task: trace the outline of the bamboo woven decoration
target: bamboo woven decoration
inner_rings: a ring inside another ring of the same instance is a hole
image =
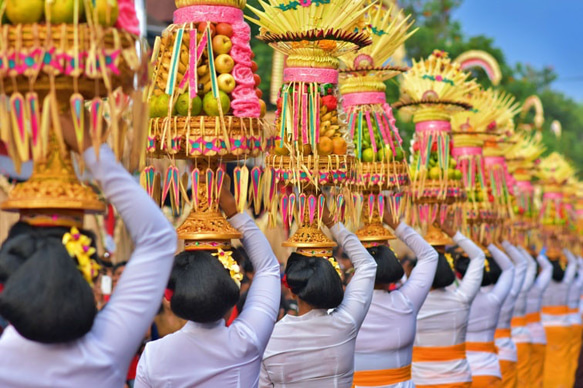
[[[367,244],[384,243],[389,239],[394,238],[382,224],[386,204],[392,208],[392,213],[397,219],[405,205],[403,189],[409,185],[409,174],[401,139],[392,110],[385,97],[385,81],[407,69],[386,64],[394,53],[416,30],[410,30],[414,21],[392,6],[387,9],[375,4],[363,17],[361,30],[371,36],[372,44],[357,51],[349,53],[341,57],[340,90],[342,94],[343,107],[348,116],[350,135],[354,140],[357,165],[356,183],[353,190],[362,194],[364,204],[362,212],[355,218],[365,225],[357,233],[358,237]],[[391,190],[390,195],[381,192]]]
[[[469,74],[461,71],[459,64],[451,61],[446,52],[435,51],[428,59],[413,62],[412,68],[403,74],[401,85],[401,99],[394,106],[414,114],[413,119],[416,125],[414,140],[412,144],[411,173],[412,180],[411,189],[411,198],[413,205],[410,209],[408,216],[412,223],[425,230],[434,223],[438,214],[445,218],[448,211],[456,211],[456,220],[460,223],[462,218],[457,203],[463,200],[462,175],[452,154],[451,119],[452,114],[469,109],[472,106],[465,101],[466,97],[479,88],[475,81],[468,81]],[[438,233],[433,231],[430,242],[436,245],[444,245],[447,239],[438,237]]]
[[[323,187],[332,187],[329,203],[340,220],[346,215],[354,216],[352,209],[362,205],[362,198],[341,189],[346,187],[354,174],[354,146],[348,134],[344,114],[339,106],[337,92],[339,57],[371,43],[371,39],[357,28],[361,17],[370,8],[364,6],[365,1],[334,0],[300,1],[271,1],[262,4],[262,10],[247,6],[257,16],[248,20],[261,26],[259,38],[287,56],[282,86],[277,100],[275,145],[268,152],[266,159],[266,170],[264,193],[264,201],[271,214],[271,220],[275,220],[279,214],[284,224],[289,225],[296,220],[300,230],[283,245],[300,248],[306,254],[311,249],[322,255],[331,255],[331,249],[335,244],[320,231],[321,221],[325,204]]]
[[[260,100],[258,90],[260,79],[255,73],[257,69],[250,46],[250,29],[243,16],[244,0],[178,0],[173,23],[157,38],[152,59],[154,66],[154,81],[149,90],[150,115],[147,151],[150,157],[167,159],[171,162],[164,171],[158,171],[151,165],[142,172],[142,182],[147,191],[161,204],[169,199],[174,212],[179,214],[189,207],[190,212],[184,223],[177,228],[179,238],[185,240],[185,250],[227,248],[231,240],[241,235],[230,225],[220,212],[218,200],[227,172],[226,161],[238,161],[233,173],[236,200],[240,211],[246,209],[248,197],[254,202],[257,211],[262,197],[262,168],[258,165],[247,167],[247,160],[259,156],[266,146],[265,131],[268,127],[262,118],[265,114],[265,103]],[[186,159],[192,163],[186,170],[174,162],[178,159]]]
[[[22,217],[31,223],[81,226],[84,213],[103,211],[104,206],[93,189],[78,182],[61,130],[62,120],[72,121],[76,131],[78,144],[83,144],[86,123],[90,128],[91,140],[98,157],[99,145],[107,139],[118,159],[127,162],[128,168],[135,169],[144,161],[140,156],[145,148],[146,129],[144,124],[145,104],[143,90],[147,81],[148,62],[144,55],[146,46],[144,41],[122,28],[102,26],[91,1],[75,0],[72,5],[85,12],[76,12],[71,24],[53,24],[51,7],[46,5],[45,20],[30,24],[1,24],[0,29],[0,140],[6,144],[10,156],[18,169],[23,161],[34,160],[33,174],[29,181],[17,185],[1,209],[21,212]],[[116,21],[112,10],[105,14],[111,25]],[[6,1],[0,8],[0,18],[5,15]],[[103,121],[105,116],[109,128]]]

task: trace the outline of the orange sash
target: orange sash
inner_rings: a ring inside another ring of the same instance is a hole
[[[515,344],[517,349],[517,381],[522,382],[529,381],[530,377],[529,376],[531,367],[530,362],[531,343],[519,343],[521,342]]]
[[[569,360],[572,335],[571,327],[567,326],[546,326],[545,330],[547,341],[545,360],[543,386],[546,388],[555,388],[570,387],[569,383],[570,379],[570,364]]]
[[[502,388],[517,388],[517,375],[516,362],[504,360],[499,360],[501,370],[502,378]]]
[[[543,375],[545,358],[546,348],[546,344],[531,344],[530,365],[530,370],[529,387],[534,388],[543,388]]]
[[[383,370],[363,371],[356,371],[354,374],[353,387],[375,387],[396,384],[411,380],[411,365],[400,368]]]
[[[575,382],[575,376],[577,371],[579,360],[579,356],[581,349],[583,329],[583,326],[579,325],[571,325],[571,338],[569,350],[569,363],[570,361],[569,382],[570,386],[573,386]]]
[[[429,362],[450,361],[464,359],[466,358],[466,347],[464,343],[452,346],[438,347],[413,347],[412,362]]]
[[[473,376],[472,379],[472,388],[501,388],[502,386],[502,379],[496,376]]]
[[[548,315],[563,315],[568,314],[568,307],[566,306],[543,306],[541,310],[542,313]]]
[[[516,327],[522,327],[526,326],[527,321],[525,316],[520,316],[522,317],[513,317],[511,321],[511,327],[515,328]]]
[[[420,385],[416,384],[415,387],[420,388],[472,388],[472,382],[462,382],[458,383],[448,383],[444,384],[426,385]]]
[[[495,334],[495,339],[506,338],[510,338],[511,336],[511,330],[510,328],[506,328],[504,329],[496,329]]]
[[[525,316],[527,323],[527,324],[540,322],[541,320],[540,313],[538,312],[534,312],[536,313],[530,313]]]
[[[497,349],[494,342],[466,342],[466,351],[481,352],[492,353],[497,354]]]

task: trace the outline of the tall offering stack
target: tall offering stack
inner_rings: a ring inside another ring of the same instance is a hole
[[[283,82],[277,101],[275,144],[266,157],[266,168],[264,200],[272,215],[280,214],[284,224],[291,225],[293,220],[297,220],[298,230],[284,245],[298,248],[298,252],[310,256],[330,256],[335,243],[325,236],[320,229],[325,202],[323,187],[336,187],[331,191],[334,199],[329,202],[337,217],[342,218],[344,214],[351,213],[352,199],[350,192],[337,190],[348,185],[354,162],[353,145],[348,133],[344,114],[339,107],[337,91],[339,56],[372,43],[366,33],[360,32],[358,24],[362,17],[370,8],[364,6],[365,0],[287,1],[272,0],[262,4],[264,11],[247,6],[258,18],[249,20],[261,26],[259,38],[287,56]]]
[[[411,194],[412,205],[409,217],[414,225],[419,226],[427,232],[425,239],[433,245],[446,245],[449,241],[441,231],[432,226],[438,215],[445,217],[448,211],[456,208],[455,204],[463,200],[462,175],[452,154],[451,116],[455,113],[472,108],[463,99],[477,89],[478,85],[473,81],[468,81],[469,74],[462,71],[459,64],[451,61],[446,52],[436,51],[426,60],[414,61],[411,69],[404,74],[401,84],[401,99],[395,106],[413,115],[413,120],[416,126],[412,149],[413,153],[411,168],[412,183]],[[458,217],[458,223],[461,218],[461,212]]]
[[[169,198],[174,211],[181,212],[188,202],[192,209],[183,224],[177,228],[178,236],[185,241],[185,250],[228,248],[232,239],[241,237],[239,233],[231,227],[218,208],[218,198],[225,180],[227,161],[240,161],[232,174],[236,200],[240,211],[245,207],[248,195],[259,205],[262,170],[259,166],[248,169],[245,161],[260,154],[265,146],[263,117],[266,105],[259,99],[257,89],[260,79],[255,73],[257,69],[250,46],[250,28],[243,18],[244,0],[177,0],[174,21],[156,41],[153,54],[154,68],[154,81],[149,89],[150,119],[147,149],[149,156],[169,159],[172,163],[161,176],[149,165],[142,174],[142,182],[148,192],[162,204]],[[192,161],[192,168],[182,174],[174,162],[178,158]],[[186,194],[189,187],[193,195]]]
[[[392,207],[394,216],[398,217],[402,208],[403,189],[409,184],[409,174],[400,136],[391,107],[386,101],[384,81],[392,78],[407,69],[386,65],[394,53],[416,30],[409,31],[413,23],[409,16],[405,17],[402,11],[397,11],[392,7],[385,9],[379,5],[375,5],[364,16],[360,30],[369,34],[372,40],[372,45],[340,57],[343,65],[340,71],[340,91],[342,95],[342,105],[348,117],[349,136],[354,139],[357,164],[355,191],[360,195],[359,201],[363,214],[357,214],[357,220],[363,219],[365,225],[356,234],[365,245],[384,243],[393,237],[382,224],[385,207],[387,203]],[[392,190],[391,195],[382,194],[386,190]]]
[[[508,171],[512,177],[511,183],[509,187],[510,192],[513,196],[513,207],[514,220],[512,229],[521,246],[531,246],[537,238],[537,214],[534,201],[535,193],[533,182],[537,165],[540,157],[545,149],[540,138],[536,136],[533,132],[524,132],[520,131],[511,138],[512,144],[506,155]]]
[[[563,187],[574,173],[573,169],[563,156],[555,152],[542,159],[538,167],[537,174],[542,190],[542,203],[539,215],[539,224],[542,225],[542,238],[544,245],[548,248],[547,255],[550,259],[558,259],[561,255],[561,250],[560,239],[564,233],[564,231],[567,221],[567,214],[565,205]]]
[[[79,148],[85,143],[84,132],[86,126],[90,127],[91,141],[98,157],[99,145],[107,139],[120,160],[123,156],[131,169],[136,169],[143,160],[146,131],[144,116],[146,111],[143,90],[148,80],[148,64],[143,43],[137,35],[138,27],[133,4],[126,1],[93,1],[73,0],[64,4],[52,1],[2,2],[0,8],[0,22],[3,32],[0,44],[0,136],[18,170],[25,161],[34,160],[33,174],[29,180],[16,186],[2,205],[3,210],[20,212],[22,220],[34,225],[82,226],[84,213],[104,211],[105,207],[91,187],[81,184],[77,179],[70,153],[65,144],[62,131],[63,120],[73,123]],[[108,116],[109,127],[104,124],[103,116]],[[128,153],[128,140],[134,145]]]

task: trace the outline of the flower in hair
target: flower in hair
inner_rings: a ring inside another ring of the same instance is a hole
[[[218,258],[218,259],[224,267],[224,268],[228,270],[233,281],[241,288],[241,283],[243,279],[243,274],[240,270],[240,268],[236,261],[232,257],[232,251],[224,251],[220,248],[218,248],[217,253],[212,253],[212,255]]]
[[[327,260],[333,267],[336,271],[338,274],[338,276],[342,277],[342,272],[338,263],[334,257],[329,257]]]
[[[91,259],[91,256],[97,251],[91,245],[92,240],[88,236],[81,234],[76,227],[72,227],[70,232],[65,234],[63,237],[62,242],[70,256],[76,259],[78,265],[77,267],[87,282],[93,287],[93,280],[100,268],[100,267],[95,260]]]
[[[486,259],[484,263],[484,265],[485,271],[489,273],[490,271],[490,264],[488,260]]]
[[[453,271],[455,271],[454,266],[454,260],[451,254],[449,253],[445,253],[444,255],[450,267]]]

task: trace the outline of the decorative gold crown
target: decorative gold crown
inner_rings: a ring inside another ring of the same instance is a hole
[[[566,161],[562,155],[556,152],[553,152],[548,156],[542,159],[542,160],[538,167],[537,176],[543,185],[550,186],[559,186],[567,182],[567,181],[575,172],[570,163]]]
[[[474,134],[488,131],[495,123],[499,113],[497,106],[497,99],[499,92],[489,89],[486,90],[478,89],[465,96],[464,101],[471,105],[472,109],[468,111],[459,112],[452,116],[452,131],[467,134]]]
[[[507,151],[506,155],[509,172],[513,174],[517,180],[526,181],[531,180],[535,172],[535,161],[541,156],[545,150],[545,146],[542,144],[542,140],[538,137],[527,133],[517,133],[512,136],[511,139],[512,144]]]

